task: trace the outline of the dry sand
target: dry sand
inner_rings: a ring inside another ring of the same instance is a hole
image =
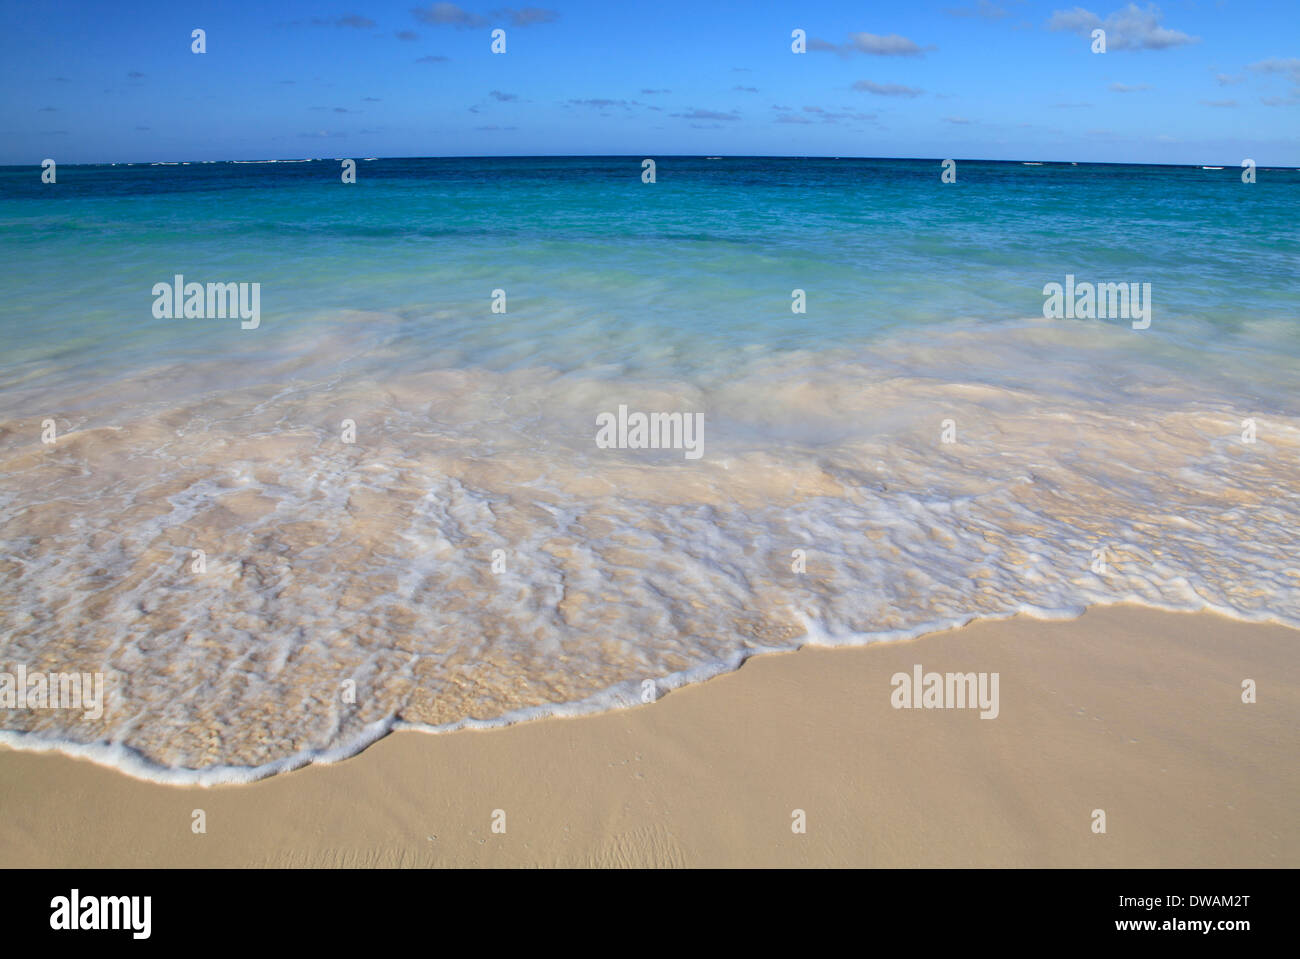
[[[440,735],[397,732],[346,762],[308,768],[250,785],[209,788],[163,786],[139,781],[81,759],[0,749],[0,866],[1299,866],[1300,631],[1200,614],[1173,614],[1119,606],[1092,610],[1077,621],[980,623],[908,642],[757,657],[737,672],[665,695],[658,703],[615,713]],[[969,709],[893,709],[889,677],[918,663],[928,671],[998,672],[1001,715],[988,721]],[[1258,702],[1242,703],[1244,679],[1258,683]],[[206,811],[206,835],[190,830],[194,809]],[[1095,809],[1105,810],[1106,834],[1091,831]],[[795,809],[806,813],[806,834],[791,831]],[[504,810],[506,832],[492,832],[494,810]]]

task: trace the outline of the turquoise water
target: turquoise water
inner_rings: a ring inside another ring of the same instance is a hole
[[[384,362],[471,364],[496,369],[537,362],[562,370],[608,364],[621,370],[706,374],[737,349],[787,350],[870,343],[894,331],[959,322],[998,322],[1041,314],[1043,285],[1072,272],[1081,279],[1151,282],[1157,319],[1147,340],[1222,350],[1261,348],[1297,356],[1295,279],[1300,271],[1300,172],[1264,169],[1249,187],[1233,169],[961,162],[956,184],[941,184],[936,161],[661,158],[657,183],[643,184],[637,158],[359,161],[356,185],[342,185],[337,162],[62,167],[56,185],[41,184],[37,168],[5,168],[0,175],[0,253],[8,265],[0,319],[9,376],[69,372],[81,377],[230,351],[292,349],[325,310],[393,312],[402,322],[375,339],[396,353]],[[245,344],[226,323],[154,320],[148,289],[178,273],[198,281],[260,281],[267,327]],[[492,315],[488,297],[505,288],[509,313]],[[791,314],[793,288],[807,291],[808,314]]]
[[[102,718],[53,709],[0,711],[0,740],[26,748],[58,748],[168,782],[240,780],[350,754],[397,725],[444,729],[622,706],[736,666],[748,655],[798,645],[884,641],[981,618],[1077,615],[1090,604],[1130,602],[1300,625],[1298,454],[1300,450],[1300,172],[1265,169],[1247,186],[1236,169],[958,162],[956,184],[941,183],[939,161],[658,157],[657,183],[641,182],[641,157],[357,161],[357,183],[343,185],[338,161],[60,167],[53,185],[34,167],[0,169],[0,451],[1,669],[103,671],[110,703]],[[1136,331],[1125,318],[1046,320],[1043,287],[1066,279],[1151,284],[1151,327]],[[260,283],[260,326],[245,331],[237,317],[156,319],[152,289],[179,274],[188,282]],[[704,455],[690,460],[678,449],[607,449],[596,441],[598,417],[619,409],[701,417]],[[807,312],[792,312],[792,290],[805,291]]]

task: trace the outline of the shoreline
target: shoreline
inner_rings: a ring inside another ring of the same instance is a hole
[[[554,719],[571,719],[597,716],[645,706],[635,680],[625,681],[574,701],[544,704],[512,710],[492,719],[463,718],[447,725],[432,725],[394,717],[372,723],[353,741],[330,748],[294,753],[257,767],[219,765],[197,769],[163,767],[120,745],[66,742],[47,745],[33,745],[37,740],[17,731],[0,729],[0,751],[57,755],[94,764],[151,785],[208,788],[249,785],[318,765],[333,765],[354,758],[394,733],[448,734],[471,731],[481,732]],[[860,642],[853,639],[836,639],[811,626],[794,645],[755,648],[726,662],[708,663],[653,679],[657,699],[687,687],[699,685],[742,669],[752,658],[787,655],[806,649],[860,649],[884,643],[911,643],[932,636],[956,632],[977,624],[991,625],[1020,620],[1044,623],[1074,622],[1087,612],[1118,608],[1191,616],[1210,615],[1241,624],[1274,626],[1294,631],[1300,639],[1300,627],[1275,619],[1250,619],[1208,608],[1193,611],[1123,601],[1088,606],[1079,615],[1047,615],[1043,612],[987,616],[975,615],[961,623],[879,634]]]
[[[1173,613],[1120,605],[1091,608],[1075,620],[987,620],[909,640],[751,656],[739,669],[673,690],[651,705],[437,734],[398,729],[346,760],[309,765],[251,783],[201,787],[157,784],[59,753],[0,749],[0,864],[21,866],[1300,866],[1300,774],[1294,761],[1300,724],[1300,630],[1202,613]],[[999,673],[1001,702],[997,718],[984,721],[974,709],[894,709],[889,678],[919,665],[929,670]],[[1242,679],[1258,683],[1258,702],[1241,702]],[[1092,832],[1093,810],[1105,809],[1107,833]],[[204,810],[206,834],[190,830],[194,809]],[[802,809],[807,833],[792,832],[792,814]]]

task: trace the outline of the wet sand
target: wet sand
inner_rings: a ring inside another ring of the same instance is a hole
[[[812,649],[751,659],[739,671],[662,696],[656,703],[618,712],[435,735],[399,731],[345,762],[313,766],[251,784],[205,788],[156,785],[80,759],[0,748],[0,866],[1300,866],[1300,654],[1300,630],[1118,605],[1091,610],[1078,620],[983,622],[910,641],[850,649]],[[927,671],[999,673],[998,717],[981,720],[978,709],[894,709],[890,678],[919,664]],[[1257,683],[1257,703],[1241,702],[1245,679]],[[204,810],[206,834],[191,830],[196,809]],[[1094,810],[1104,810],[1106,832],[1094,832]],[[807,832],[791,830],[802,809]]]

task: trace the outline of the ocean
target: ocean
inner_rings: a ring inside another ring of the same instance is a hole
[[[1078,616],[1089,605],[1128,603],[1300,625],[1300,171],[1262,168],[1248,185],[1238,169],[963,161],[947,184],[939,160],[659,157],[649,183],[640,157],[356,159],[356,183],[342,183],[340,160],[68,166],[45,184],[38,165],[0,169],[0,742],[87,756],[143,778],[182,783],[243,781],[353,754],[395,727],[445,730],[638,705],[772,650],[900,639],[978,619]],[[6,704],[24,674],[103,674],[103,712]],[[190,283],[256,285],[256,318],[197,299],[193,316],[167,292]],[[1098,287],[1097,307],[1048,317],[1048,285]]]

